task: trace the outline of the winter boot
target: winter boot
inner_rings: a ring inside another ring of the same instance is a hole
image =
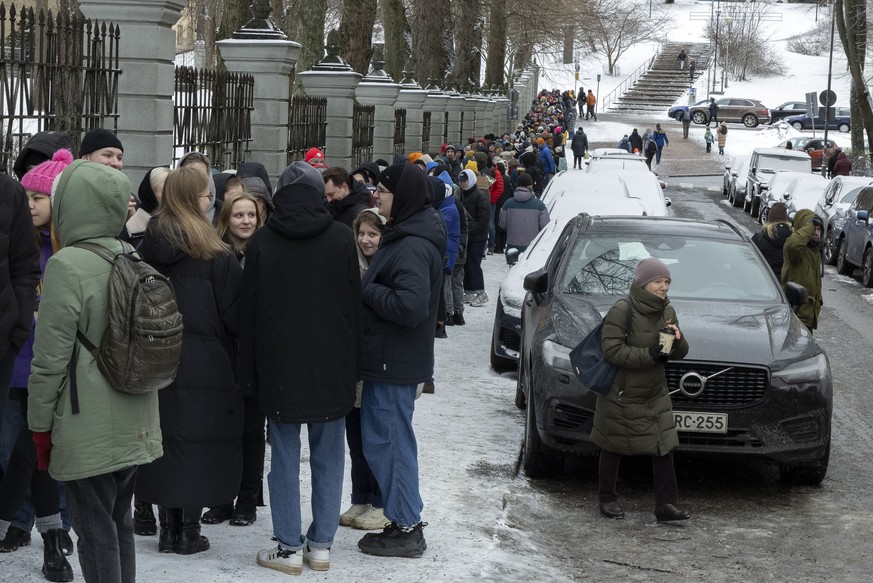
[[[181,524],[181,529],[173,550],[177,554],[188,555],[204,551],[210,548],[210,544],[208,538],[200,535],[201,529],[200,519],[202,512],[202,508],[185,508],[181,510],[182,519]]]
[[[21,547],[31,545],[31,533],[14,526],[9,526],[5,538],[0,541],[0,553],[5,553],[17,551]]]
[[[63,552],[62,541],[64,531],[60,528],[56,529],[52,529],[42,534],[44,545],[44,563],[42,569],[42,573],[48,581],[55,582],[68,582],[73,581],[73,571]]]
[[[159,552],[164,553],[173,553],[177,541],[181,530],[181,510],[159,506],[158,518],[160,523]]]
[[[157,532],[157,528],[156,519],[152,508],[152,504],[136,501],[134,505],[134,534],[142,536],[154,536]]]
[[[211,525],[223,523],[232,517],[234,507],[232,502],[212,507],[204,513],[201,519],[202,523]]]
[[[366,534],[358,543],[359,549],[366,554],[381,556],[415,558],[422,556],[427,547],[423,534],[423,528],[427,524],[420,522],[413,527],[404,529],[398,526],[395,522],[391,522],[381,533]]]
[[[237,500],[236,505],[230,517],[230,524],[236,526],[248,526],[254,523],[257,519],[256,502],[256,497],[246,497],[240,496]]]

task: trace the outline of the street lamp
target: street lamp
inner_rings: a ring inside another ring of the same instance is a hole
[[[720,22],[720,1],[718,4],[719,7],[716,11],[715,36],[715,45],[713,65],[712,93],[715,93],[716,84],[717,80],[717,63],[719,47],[718,42],[718,37]]]
[[[731,25],[733,20],[733,16],[727,15],[725,20],[728,26],[727,38],[726,41],[726,54],[722,64],[723,74],[723,89],[728,88],[729,72],[729,54],[732,37],[731,32]]]

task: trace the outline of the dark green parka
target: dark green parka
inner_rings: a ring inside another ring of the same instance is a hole
[[[788,237],[783,247],[784,260],[781,275],[781,281],[783,289],[788,282],[794,282],[804,286],[808,292],[809,302],[800,308],[797,313],[798,318],[811,330],[815,330],[822,303],[821,252],[817,243],[813,240],[815,228],[811,221],[816,217],[815,213],[808,209],[801,209],[795,216],[793,223],[794,233]]]
[[[661,298],[645,290],[634,282],[631,286],[629,295],[633,310],[631,333],[625,338],[625,328],[627,321],[627,301],[619,300],[605,316],[602,337],[602,349],[606,359],[619,369],[609,394],[598,396],[591,440],[603,450],[622,455],[665,455],[678,446],[678,438],[663,363],[654,359],[648,352],[650,348],[658,345],[658,331],[669,320],[678,326],[676,314],[668,298]],[[684,358],[688,352],[688,344],[683,333],[681,340],[674,344],[673,360]]]

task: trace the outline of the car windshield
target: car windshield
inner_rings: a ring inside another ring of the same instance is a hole
[[[616,296],[626,294],[631,284],[637,263],[648,257],[658,257],[670,268],[672,280],[669,296],[675,299],[750,301],[780,301],[780,292],[769,267],[748,243],[712,239],[677,236],[631,236],[615,233],[599,233],[594,236],[580,238],[570,253],[563,274],[559,279],[561,291],[571,294]]]

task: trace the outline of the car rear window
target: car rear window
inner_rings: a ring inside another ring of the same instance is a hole
[[[778,171],[786,171],[809,172],[811,167],[809,159],[789,157],[781,158],[782,157],[763,156],[759,157],[757,173],[770,174],[774,174]]]
[[[570,251],[562,274],[558,279],[561,291],[572,294],[616,296],[626,294],[630,287],[637,263],[648,257],[658,257],[670,268],[672,279],[669,297],[702,300],[741,300],[775,302],[780,300],[780,291],[770,269],[750,243],[712,239],[675,236],[630,236],[622,234],[597,233],[581,237]]]

